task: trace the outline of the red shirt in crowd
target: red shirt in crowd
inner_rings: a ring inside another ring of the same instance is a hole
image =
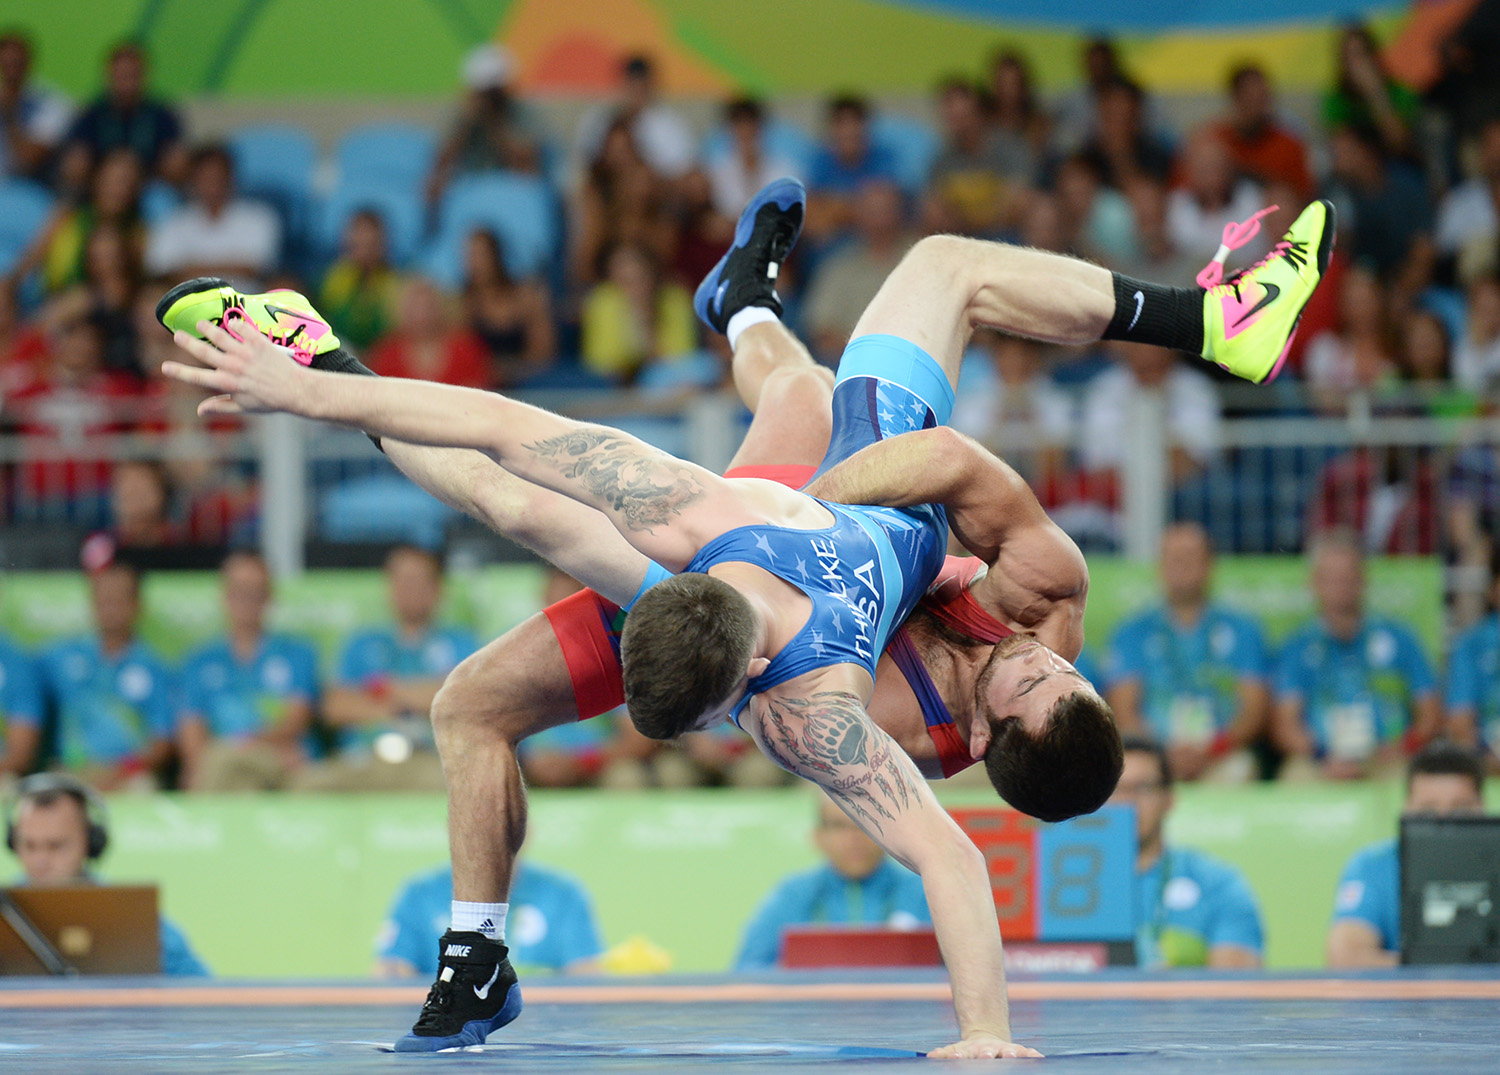
[[[444,336],[439,344],[440,359],[435,369],[419,365],[413,341],[401,333],[391,333],[376,343],[368,357],[370,368],[382,376],[421,379],[466,387],[487,388],[491,381],[488,351],[477,335],[466,331],[453,331]]]

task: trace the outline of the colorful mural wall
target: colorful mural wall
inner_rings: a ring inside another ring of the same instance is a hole
[[[1355,4],[1311,0],[1258,0],[1253,6],[1189,0],[1167,5],[1121,0],[828,0],[408,0],[223,0],[206,6],[196,0],[0,0],[0,25],[27,27],[39,47],[38,71],[45,79],[80,97],[97,88],[100,57],[111,43],[130,36],[146,40],[156,58],[155,82],[167,95],[277,98],[291,96],[412,97],[451,93],[463,53],[479,40],[500,40],[515,53],[522,87],[550,94],[596,94],[611,86],[620,56],[642,50],[657,57],[667,91],[682,93],[819,93],[846,88],[878,93],[921,93],[950,72],[976,74],[998,46],[1017,46],[1031,57],[1043,86],[1054,90],[1077,81],[1079,35],[1105,31],[1117,37],[1132,72],[1161,92],[1217,91],[1230,64],[1245,58],[1260,60],[1287,87],[1313,89],[1326,85],[1331,67],[1332,37],[1353,11],[1374,23],[1409,77],[1421,82],[1432,53],[1430,43],[1474,6],[1475,0],[1421,0]]]

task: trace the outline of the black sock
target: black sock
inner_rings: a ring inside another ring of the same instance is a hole
[[[326,371],[358,375],[380,376],[365,365],[352,353],[341,348],[337,348],[332,351],[315,355],[312,362],[313,368]],[[366,433],[374,446],[384,454],[384,449],[380,437]]]
[[[1115,300],[1115,312],[1102,338],[1124,340],[1161,346],[1201,356],[1204,344],[1203,321],[1203,289],[1196,287],[1169,287],[1136,280],[1112,272]]]
[[[315,355],[312,362],[313,368],[326,371],[371,376],[378,376],[350,352],[341,348],[337,348],[332,351]]]

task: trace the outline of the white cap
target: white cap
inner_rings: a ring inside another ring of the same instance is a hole
[[[510,52],[502,46],[492,43],[485,43],[475,47],[465,57],[461,69],[462,78],[468,88],[476,90],[503,87],[509,84],[514,73],[514,61]]]

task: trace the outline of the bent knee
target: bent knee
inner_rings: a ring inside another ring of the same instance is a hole
[[[775,406],[800,406],[825,402],[830,397],[834,384],[834,372],[826,367],[817,365],[805,365],[775,370],[769,374],[762,391],[762,404],[769,403]]]
[[[911,268],[948,273],[960,271],[978,259],[986,250],[997,245],[982,240],[951,234],[938,234],[924,237],[916,242],[907,253],[900,268]]]
[[[481,732],[493,737],[512,738],[504,727],[504,721],[496,711],[493,690],[488,686],[487,663],[484,659],[485,650],[480,650],[463,661],[450,672],[434,697],[431,709],[431,718],[435,733],[440,736],[463,735]]]

